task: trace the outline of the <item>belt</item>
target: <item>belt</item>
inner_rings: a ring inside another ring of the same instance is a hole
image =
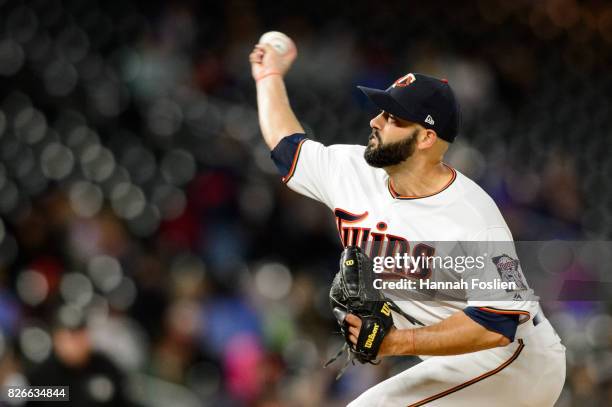
[[[534,326],[536,326],[543,321],[543,317],[542,317],[541,313],[537,313],[532,320]]]

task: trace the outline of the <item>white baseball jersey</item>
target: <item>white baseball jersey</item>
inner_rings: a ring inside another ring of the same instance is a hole
[[[386,172],[368,165],[363,156],[365,147],[358,145],[335,145],[328,147],[306,138],[302,143],[296,158],[293,170],[284,180],[290,188],[304,195],[322,202],[335,213],[339,233],[344,245],[359,245],[366,247],[377,241],[378,255],[391,254],[391,250],[401,248],[410,252],[436,242],[459,242],[472,241],[495,242],[489,251],[500,250],[500,241],[512,242],[512,236],[494,201],[476,184],[458,171],[451,168],[452,177],[446,186],[437,193],[424,197],[402,197],[396,193]],[[538,301],[531,301],[532,295],[523,295],[521,300],[501,301],[497,299],[490,302],[485,301],[477,295],[477,300],[453,301],[437,301],[435,305],[414,301],[397,303],[407,312],[427,325],[439,322],[455,312],[468,306],[488,307],[522,315],[521,321],[526,321],[538,312]],[[439,275],[439,270],[433,270],[433,275],[421,276],[408,272],[407,277],[425,277],[436,281],[452,279],[452,272]],[[516,258],[513,244],[503,245],[504,252],[488,253],[491,258],[501,254]],[[488,271],[500,277],[493,262],[489,260]],[[401,290],[395,290],[391,295],[396,300],[401,300]],[[414,299],[414,293],[410,293],[410,299]],[[435,247],[439,255],[440,247]],[[445,248],[448,253],[453,249]]]
[[[384,170],[371,167],[363,157],[365,147],[360,145],[334,145],[327,147],[302,135],[286,137],[271,155],[284,176],[283,181],[294,191],[324,203],[334,214],[343,246],[358,245],[368,250],[371,256],[388,256],[399,250],[411,253],[422,252],[439,254],[457,252],[459,242],[471,242],[487,256],[483,273],[491,278],[503,276],[504,266],[516,259],[512,235],[494,201],[476,184],[451,166],[452,176],[448,184],[434,194],[418,197],[401,196],[395,191],[388,175]],[[496,380],[505,379],[505,375],[497,375],[503,368],[506,375],[523,365],[506,361],[517,358],[517,352],[526,355],[525,342],[527,337],[541,337],[537,342],[563,347],[549,322],[534,327],[533,317],[545,320],[538,304],[522,277],[520,269],[514,269],[518,272],[519,288],[509,297],[486,296],[480,291],[465,290],[464,297],[436,295],[434,301],[427,295],[418,300],[418,289],[383,291],[406,312],[428,326],[437,323],[458,311],[474,308],[500,314],[519,315],[520,324],[516,330],[516,340],[508,347],[450,357],[433,357],[401,374],[409,376],[391,378],[371,389],[355,401],[355,405],[423,405],[435,401],[432,405],[492,405],[483,400],[482,383],[468,390],[464,385],[474,374],[478,383],[496,374]],[[560,392],[564,379],[564,368],[563,377],[551,375],[550,384],[546,389],[548,399],[536,398],[519,405],[552,405]],[[438,281],[449,281],[462,278],[456,272],[434,268],[420,271],[406,277]],[[412,324],[394,313],[394,323],[401,328],[412,328]],[[446,361],[458,357],[465,368],[463,374]],[[560,374],[560,352],[558,348],[555,369]],[[435,371],[437,382],[423,385]],[[507,405],[518,405],[514,397]],[[499,389],[490,389],[495,394],[502,394]],[[532,362],[538,361],[534,350]],[[419,378],[414,383],[405,378]],[[510,389],[508,394],[516,394],[516,389]]]

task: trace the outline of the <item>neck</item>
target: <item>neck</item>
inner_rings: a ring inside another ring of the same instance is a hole
[[[413,155],[401,164],[394,166],[384,168],[389,175],[392,186],[396,193],[402,196],[412,196],[416,197],[434,194],[443,189],[449,182],[453,175],[451,170],[442,163],[442,156],[435,159],[430,159]]]

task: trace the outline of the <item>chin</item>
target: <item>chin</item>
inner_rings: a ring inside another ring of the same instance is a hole
[[[371,149],[375,149],[379,147],[380,145],[377,140],[373,139],[368,142],[367,147]]]

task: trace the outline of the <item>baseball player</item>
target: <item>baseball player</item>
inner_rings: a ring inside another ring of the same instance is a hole
[[[381,111],[370,121],[371,133],[366,145],[324,145],[308,138],[290,106],[283,79],[296,55],[280,55],[268,44],[257,44],[250,55],[252,74],[256,82],[258,108],[261,131],[284,182],[294,191],[324,203],[334,214],[343,245],[367,247],[372,242],[405,249],[421,247],[420,242],[491,242],[487,264],[502,276],[510,270],[514,279],[522,280],[510,232],[494,201],[476,184],[458,171],[443,162],[444,155],[458,134],[459,108],[453,92],[446,80],[415,73],[405,74],[385,90],[359,87]],[[404,311],[425,325],[418,327],[393,312],[394,327],[382,338],[377,356],[416,355],[423,358],[423,362],[372,387],[352,402],[349,406],[553,406],[561,391],[565,378],[565,348],[536,301],[523,294],[529,290],[523,281],[512,299],[497,300],[484,298],[420,300],[395,294],[393,300]],[[354,347],[358,344],[362,322],[358,316],[350,314],[345,318],[348,339]],[[493,242],[507,242],[500,250]]]

